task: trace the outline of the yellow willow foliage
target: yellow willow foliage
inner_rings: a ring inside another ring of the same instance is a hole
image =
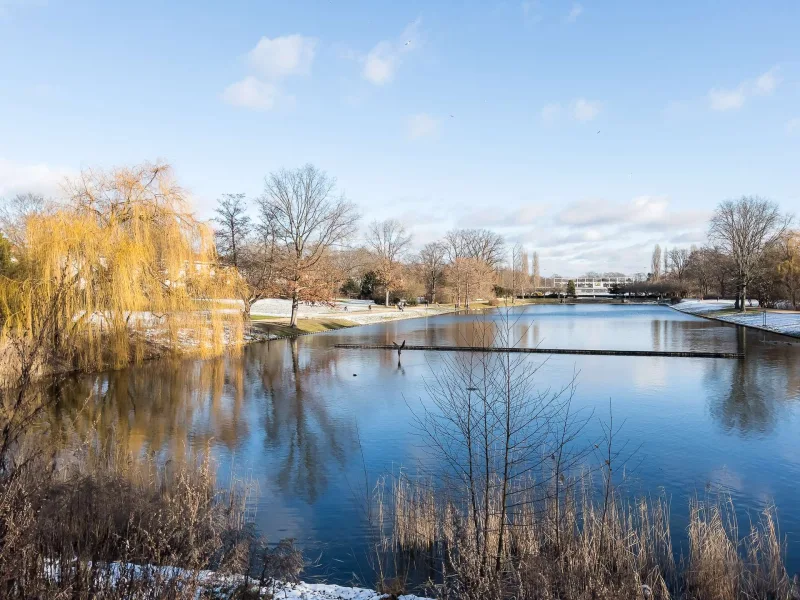
[[[0,281],[0,306],[4,337],[31,338],[46,334],[54,360],[67,362],[62,367],[86,370],[121,367],[150,355],[166,352],[207,356],[218,354],[227,346],[241,343],[244,323],[238,310],[219,301],[233,296],[238,277],[214,267],[215,259],[212,232],[192,217],[181,190],[172,183],[169,168],[163,165],[146,165],[99,174],[86,173],[72,187],[72,197],[63,207],[45,214],[33,214],[26,219],[24,247],[18,248],[22,276]]]

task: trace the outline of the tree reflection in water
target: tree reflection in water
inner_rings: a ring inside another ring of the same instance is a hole
[[[313,503],[326,487],[330,470],[344,466],[347,454],[356,444],[354,423],[347,420],[333,420],[328,413],[327,394],[336,393],[336,352],[315,352],[312,360],[312,349],[307,346],[299,349],[297,338],[287,343],[276,344],[259,349],[262,386],[266,399],[263,415],[266,447],[280,460],[276,480],[282,489],[304,498]]]
[[[709,398],[709,410],[712,417],[726,432],[738,432],[741,436],[764,435],[773,430],[790,403],[800,401],[800,363],[796,347],[787,345],[788,338],[738,327],[736,332],[738,349],[747,353],[747,360],[725,361],[712,361],[706,373],[706,387],[712,394]]]
[[[258,457],[251,454],[243,458],[258,470],[278,468],[273,478],[281,489],[313,503],[326,487],[331,469],[343,467],[347,453],[355,444],[355,424],[330,418],[325,397],[335,388],[336,352],[318,353],[312,362],[309,350],[299,349],[296,340],[248,348],[243,354],[205,360],[155,361],[136,368],[68,379],[49,392],[58,395],[60,400],[49,414],[55,442],[65,449],[85,443],[112,444],[136,455],[147,453],[180,461],[193,451],[202,451],[209,447],[223,448],[232,454],[242,450],[259,422],[263,423],[265,444],[271,455],[260,466]]]

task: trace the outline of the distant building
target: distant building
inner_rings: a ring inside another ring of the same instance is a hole
[[[620,276],[575,277],[556,277],[552,278],[554,288],[566,290],[569,281],[574,281],[576,294],[578,296],[601,296],[610,295],[612,287],[618,287],[633,283],[637,280],[637,276],[631,276],[624,275]]]

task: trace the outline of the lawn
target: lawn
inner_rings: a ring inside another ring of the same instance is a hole
[[[271,334],[281,338],[292,337],[300,334],[315,333],[351,327],[358,324],[348,320],[328,318],[298,319],[297,326],[293,328],[289,326],[289,319],[278,317],[254,316],[252,320],[254,328],[263,333]]]

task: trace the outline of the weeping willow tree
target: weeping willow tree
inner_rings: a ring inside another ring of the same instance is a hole
[[[213,236],[210,229],[193,217],[184,192],[175,182],[168,164],[149,164],[106,171],[87,171],[66,185],[67,199],[48,210],[18,215],[25,235],[13,249],[16,267],[13,275],[0,277],[0,316],[4,346],[15,347],[45,339],[48,351],[44,353],[40,370],[118,368],[143,359],[149,352],[213,355],[242,340],[242,319],[237,310],[226,310],[220,300],[232,297],[238,279],[233,273],[215,268]]]

